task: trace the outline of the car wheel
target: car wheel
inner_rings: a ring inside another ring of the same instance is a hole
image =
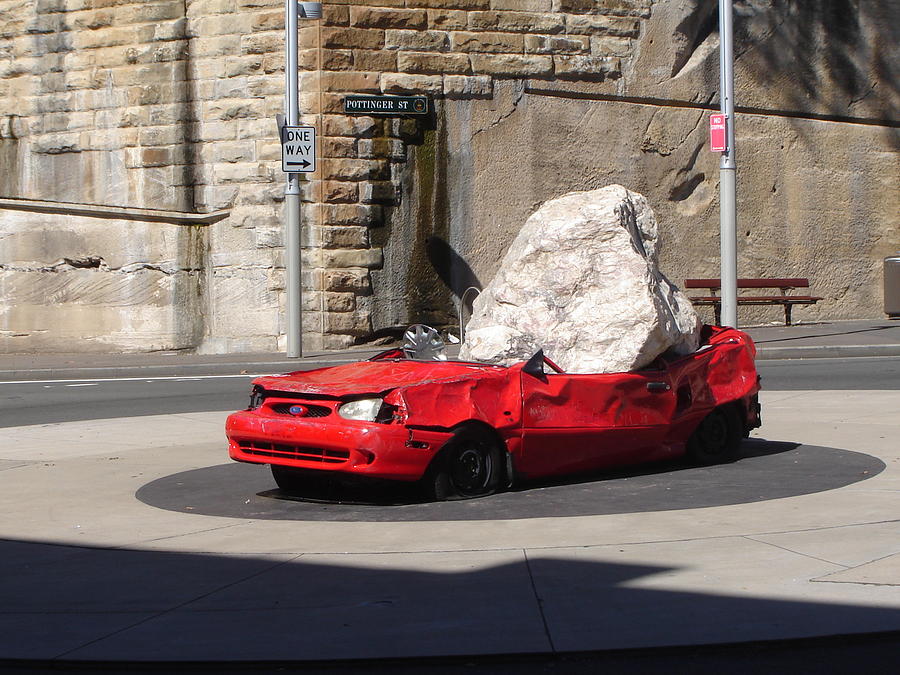
[[[474,429],[464,429],[457,432],[444,448],[436,459],[428,480],[428,487],[432,498],[438,500],[464,499],[489,495],[496,492],[500,484],[503,473],[502,451],[497,442],[487,433]]]
[[[687,445],[687,456],[692,462],[702,465],[709,465],[733,461],[737,454],[741,439],[742,429],[738,415],[733,406],[725,406],[714,409],[703,419],[688,440]]]
[[[270,466],[273,477],[279,488],[287,492],[301,492],[313,485],[314,477],[307,472],[299,469],[274,464]]]

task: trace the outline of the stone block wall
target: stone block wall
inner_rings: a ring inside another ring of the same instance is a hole
[[[428,151],[419,150],[438,121],[344,115],[343,102],[347,94],[429,95],[441,116],[443,108],[463,101],[492,101],[496,82],[528,79],[600,83],[612,86],[621,75],[621,58],[630,54],[651,6],[650,0],[587,1],[583,0],[375,0],[356,2],[324,2],[324,15],[319,25],[300,24],[302,121],[320,129],[320,171],[310,177],[303,215],[315,284],[319,284],[325,346],[345,346],[377,329],[420,319],[443,321],[426,302],[406,302],[421,290],[405,286],[409,266],[428,266],[424,251],[407,252],[422,260],[385,265],[382,246],[386,221],[401,221],[409,215],[404,204],[404,182],[414,181],[406,161],[418,152],[420,165]],[[422,230],[407,234],[422,238]]]
[[[417,223],[413,201],[425,191],[426,154],[414,148],[417,170],[406,176],[404,210],[385,246],[386,267],[402,270],[410,256],[437,281],[427,292],[449,307],[467,285],[488,283],[521,224],[542,202],[572,191],[619,183],[648,196],[660,222],[661,268],[675,283],[689,277],[716,277],[719,272],[719,155],[708,150],[707,116],[717,108],[718,48],[715,0],[654,2],[629,55],[621,58],[621,78],[599,82],[534,78],[496,82],[491,100],[448,101],[433,138],[435,186],[448,186],[431,211],[444,228],[422,247],[409,227],[398,237],[400,223]],[[798,308],[794,318],[804,321],[882,317],[882,259],[900,249],[900,235],[895,216],[900,210],[900,34],[900,6],[896,3],[814,2],[764,0],[740,4],[736,20],[737,175],[739,276],[751,277],[809,277],[812,294],[825,298],[814,307]],[[741,326],[782,320],[778,307],[739,308]],[[440,274],[442,261],[427,248],[441,239],[451,253],[451,274]],[[375,273],[376,282],[392,290],[385,274]]]
[[[193,312],[190,344],[181,337],[148,341],[116,328],[117,345],[125,349],[190,348],[212,351],[283,349],[284,272],[281,207],[283,189],[274,116],[283,110],[283,62],[284,2],[279,0],[0,0],[0,198],[152,209],[188,214],[228,210],[228,217],[207,226],[199,268],[204,276],[202,312]],[[490,100],[496,80],[525,78],[614,80],[650,6],[649,0],[522,0],[375,0],[359,2],[329,1],[322,21],[301,21],[301,110],[320,131],[320,171],[304,183],[303,286],[305,349],[347,346],[385,322],[373,321],[372,272],[383,268],[383,253],[371,236],[398,203],[409,143],[420,143],[424,130],[420,122],[343,116],[342,99],[348,93],[426,94],[437,100]],[[39,228],[44,237],[57,238],[49,224],[63,218],[67,229],[92,231],[86,216],[57,214],[51,220],[34,211],[4,219],[20,228]],[[20,310],[2,312],[2,334],[26,337],[35,323]],[[17,260],[0,255],[1,272],[15,277]],[[41,261],[40,269],[60,261]],[[111,272],[100,266],[93,276]],[[135,313],[142,302],[134,295]]]
[[[317,126],[319,170],[302,180],[304,350],[345,346],[408,321],[450,322],[461,290],[488,281],[521,223],[542,200],[619,181],[646,194],[661,218],[664,269],[673,277],[716,275],[717,157],[705,151],[704,113],[715,106],[717,74],[716,0],[326,0],[324,19],[300,22],[302,121]],[[283,188],[275,115],[283,111],[284,1],[273,0],[0,0],[0,226],[17,248],[0,248],[0,336],[6,349],[82,349],[79,334],[114,349],[194,349],[210,352],[284,349]],[[805,315],[816,318],[878,315],[879,261],[899,244],[890,214],[897,211],[898,14],[895,3],[815,2],[761,0],[743,4],[738,17],[737,99],[749,109],[739,121],[739,215],[754,227],[742,229],[742,275],[811,276],[814,292],[829,297]],[[347,94],[427,94],[435,103],[432,117],[403,119],[344,115],[342,104]],[[109,339],[101,339],[62,306],[81,293],[79,316],[102,315]],[[134,247],[130,241],[163,237],[175,250]],[[111,263],[119,246],[143,253],[121,266]],[[121,210],[90,215],[79,204]],[[183,277],[177,291],[152,291]],[[835,262],[831,273],[816,265],[824,256]],[[145,284],[127,281],[128,274],[141,274]],[[65,262],[101,260],[85,268]],[[114,302],[102,288],[117,288]],[[32,284],[48,293],[24,292]]]
[[[307,218],[314,225],[325,268],[340,259],[353,270],[356,286],[331,289],[355,294],[355,306],[334,332],[385,328],[411,321],[455,323],[454,306],[467,286],[486,284],[525,218],[544,200],[618,181],[647,195],[661,219],[663,268],[674,279],[718,275],[718,155],[707,151],[706,115],[718,108],[717,0],[658,1],[568,0],[376,0],[328,3],[323,26],[303,30],[306,120],[323,130],[323,175],[315,176]],[[739,273],[743,276],[807,276],[823,302],[802,311],[802,320],[872,317],[881,315],[881,259],[900,247],[893,215],[898,209],[898,34],[900,5],[842,1],[826,5],[764,0],[740,5],[736,15],[738,118]],[[343,117],[340,103],[346,93],[430,94],[438,111],[431,123]],[[744,324],[778,319],[777,310],[741,308]],[[333,235],[355,210],[354,230],[338,244]]]
[[[190,38],[188,70],[194,90],[195,121],[193,130],[198,164],[194,186],[195,209],[202,212],[229,209],[230,217],[210,226],[207,270],[206,335],[200,349],[207,352],[272,351],[284,348],[283,324],[284,286],[282,221],[283,179],[275,115],[283,111],[284,73],[284,0],[196,0],[186,3],[186,31]]]
[[[195,320],[203,314],[206,277],[201,265],[207,245],[207,226],[200,222],[161,219],[158,211],[89,207],[80,209],[78,216],[45,202],[17,202],[5,199],[0,210],[0,239],[3,243],[0,259],[0,352],[105,352],[139,348],[143,350],[191,349],[201,341],[203,324]]]
[[[229,217],[202,224],[204,242],[194,274],[203,276],[200,303],[170,308],[190,330],[164,322],[148,333],[131,329],[133,322],[126,317],[109,344],[124,349],[276,350],[283,342],[280,319],[283,290],[280,151],[274,117],[283,107],[283,2],[277,0],[1,0],[0,18],[0,197],[74,206],[87,204],[162,211],[180,219],[226,210]],[[66,349],[66,338],[78,333],[66,329],[65,312],[50,301],[31,316],[21,307],[0,310],[0,335],[35,336],[32,348]],[[65,222],[64,231],[95,231],[92,219],[63,208],[50,219],[43,210],[4,214],[3,222],[41,232],[65,258],[65,236],[49,223]],[[129,296],[126,285],[116,303],[126,315],[130,296],[134,318],[145,310],[140,290]],[[109,239],[84,237],[82,254],[103,258]],[[19,262],[5,250],[0,257],[0,273],[15,276]],[[95,284],[112,284],[113,269],[101,265],[89,277]],[[56,314],[61,320],[47,330],[60,336],[55,342],[32,329]],[[106,236],[115,239],[116,222],[133,222],[127,212],[124,220],[106,219]],[[38,250],[24,257],[51,266],[62,261],[45,261]],[[103,300],[92,306],[98,315],[106,312]],[[149,236],[148,231],[131,229],[127,236]]]
[[[191,91],[186,68],[188,45],[183,1],[143,3],[94,0],[4,0],[0,6],[4,18],[0,26],[0,145],[5,167],[0,182],[3,196],[77,203],[140,206],[186,211],[193,206],[192,152],[185,122],[191,118]]]

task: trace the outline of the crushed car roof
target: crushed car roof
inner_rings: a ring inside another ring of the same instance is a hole
[[[377,394],[401,387],[427,382],[450,381],[462,378],[487,377],[504,373],[507,369],[501,366],[453,361],[379,360],[353,363],[310,371],[300,371],[284,375],[259,377],[253,382],[267,389],[324,396],[337,397],[365,394]]]

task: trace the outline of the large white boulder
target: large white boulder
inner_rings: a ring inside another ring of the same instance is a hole
[[[689,300],[658,270],[658,226],[647,199],[616,184],[597,190],[571,193],[543,204],[526,222],[504,258],[497,275],[476,299],[472,316],[467,325],[460,359],[506,364],[526,359],[542,347],[549,358],[569,373],[620,372],[642,368],[664,352],[688,353],[698,348],[701,323]]]

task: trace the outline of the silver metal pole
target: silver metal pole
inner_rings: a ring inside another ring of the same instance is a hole
[[[733,55],[733,25],[732,0],[719,0],[720,54],[720,105],[722,114],[726,115],[727,146],[720,159],[720,261],[721,299],[721,324],[737,328],[737,244],[736,221],[736,182]]]
[[[292,358],[302,356],[302,313],[301,262],[300,252],[301,244],[301,226],[300,173],[288,173],[285,188],[285,212],[286,284],[287,302],[286,313],[287,357]],[[298,19],[297,0],[285,0],[285,103],[286,125],[296,127],[299,123],[298,42]]]

